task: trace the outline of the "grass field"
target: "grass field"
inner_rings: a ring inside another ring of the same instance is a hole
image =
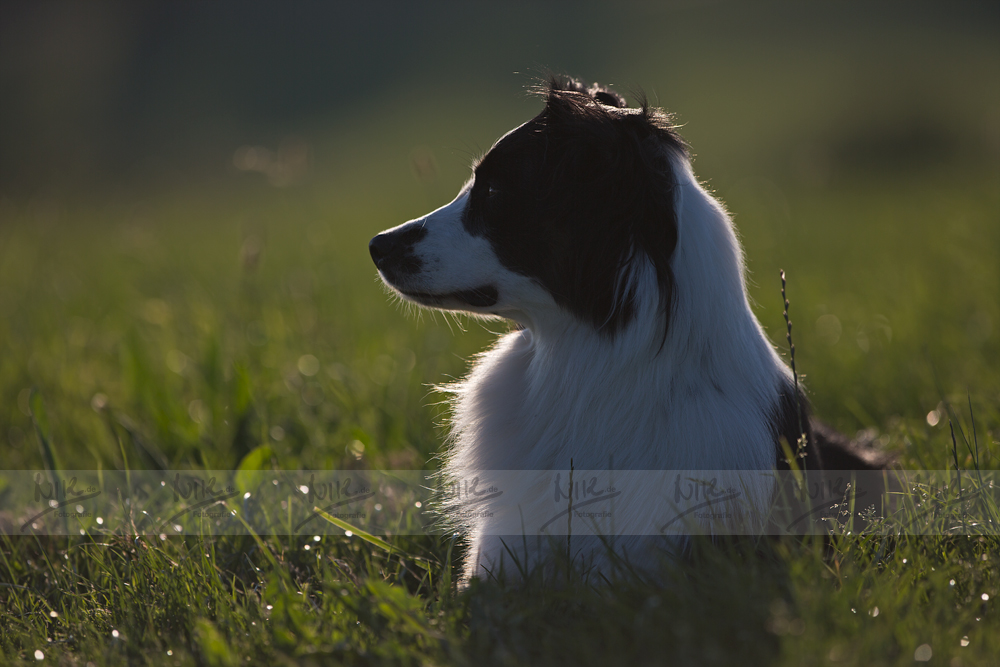
[[[374,233],[444,204],[461,183],[468,158],[538,106],[498,91],[492,98],[416,96],[409,109],[341,119],[338,130],[314,130],[315,171],[295,187],[273,188],[258,174],[226,173],[213,182],[170,189],[59,199],[0,199],[0,449],[5,469],[97,469],[148,468],[230,469],[267,446],[272,465],[285,469],[429,469],[441,445],[443,412],[429,386],[464,374],[468,359],[506,325],[461,322],[426,313],[408,317],[380,288],[365,245]],[[80,537],[0,536],[0,661],[67,665],[418,664],[730,664],[1000,665],[1000,531],[991,523],[983,537],[963,537],[951,517],[941,517],[939,537],[851,535],[698,546],[695,559],[665,570],[660,586],[628,578],[610,585],[519,588],[481,581],[460,594],[452,586],[461,547],[445,535],[394,537],[391,552],[353,536],[326,536],[319,542],[279,535],[157,539],[99,530]],[[778,269],[787,270],[799,365],[817,413],[848,434],[866,429],[908,469],[1000,468],[1000,178],[997,147],[951,117],[952,135],[932,123],[934,99],[886,133],[878,118],[895,107],[872,105],[874,120],[833,123],[834,111],[809,105],[808,89],[793,102],[733,109],[677,78],[697,171],[733,212],[747,253],[754,309],[775,343],[784,343]],[[1000,60],[994,48],[963,72],[996,74]],[[734,90],[755,61],[734,66],[720,86]],[[779,85],[764,80],[745,100],[773,99]],[[880,152],[866,154],[864,140],[886,136]],[[13,518],[0,510],[5,534]],[[976,440],[978,462],[964,443]]]

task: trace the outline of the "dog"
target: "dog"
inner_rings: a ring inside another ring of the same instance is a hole
[[[515,327],[476,359],[467,378],[445,389],[453,396],[449,443],[442,470],[446,480],[462,479],[481,471],[580,469],[663,470],[767,471],[822,467],[826,456],[837,470],[874,469],[884,465],[878,456],[808,418],[807,401],[790,370],[765,335],[748,302],[742,250],[727,210],[696,180],[687,146],[668,115],[643,100],[634,108],[610,88],[554,76],[538,88],[545,108],[534,118],[505,134],[473,167],[473,173],[452,202],[424,216],[378,234],[368,247],[383,282],[407,301],[426,307],[513,321]],[[451,513],[469,535],[464,577],[496,576],[521,540],[482,517],[462,522],[458,504],[443,504],[444,514]],[[776,491],[773,475],[739,479],[747,506],[764,514]],[[598,544],[579,540],[572,542],[597,567],[612,568]],[[635,538],[618,544],[644,565],[654,562],[645,540]],[[526,547],[524,557],[542,557],[543,547]],[[527,505],[519,507],[531,521],[534,510]]]

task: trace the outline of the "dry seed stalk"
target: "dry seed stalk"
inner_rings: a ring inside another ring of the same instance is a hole
[[[786,276],[784,270],[780,270],[781,287],[781,291],[784,307],[783,315],[785,320],[787,329],[786,338],[788,342],[790,350],[790,361],[794,379],[795,403],[796,414],[798,425],[799,439],[797,443],[797,454],[802,456],[805,450],[807,437],[803,428],[801,407],[800,402],[799,379],[796,367],[795,356],[795,346],[792,339],[792,322],[790,321],[789,314],[790,303],[786,294]]]

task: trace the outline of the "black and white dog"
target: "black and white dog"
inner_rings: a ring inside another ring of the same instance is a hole
[[[779,440],[797,443],[802,422],[792,374],[765,335],[747,300],[742,250],[727,211],[696,180],[685,145],[667,115],[645,103],[628,109],[623,98],[608,89],[555,77],[542,90],[546,105],[539,115],[503,136],[474,167],[474,173],[451,204],[373,237],[368,248],[383,280],[405,299],[427,307],[506,318],[520,325],[477,359],[467,378],[450,388],[454,395],[450,445],[444,473],[459,478],[468,470],[545,470],[569,467],[601,469],[612,459],[616,468],[628,470],[770,470],[787,466]],[[879,463],[830,433],[810,436],[803,464],[818,469],[825,454],[836,469],[867,468]],[[484,519],[471,526],[466,577],[494,571],[508,549]],[[776,489],[762,476],[745,498],[754,508],[765,509]]]

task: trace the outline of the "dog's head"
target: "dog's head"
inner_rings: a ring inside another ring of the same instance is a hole
[[[685,153],[684,145],[665,114],[644,104],[630,109],[618,94],[597,86],[588,88],[573,79],[551,79],[544,88],[545,108],[538,116],[503,136],[475,166],[473,175],[451,204],[375,236],[368,247],[383,280],[405,298],[424,306],[507,317],[529,326],[540,318],[565,315],[589,324],[602,333],[613,336],[635,317],[637,286],[634,273],[642,266],[652,269],[663,315],[669,317],[673,285],[670,262],[677,240],[671,156]]]

